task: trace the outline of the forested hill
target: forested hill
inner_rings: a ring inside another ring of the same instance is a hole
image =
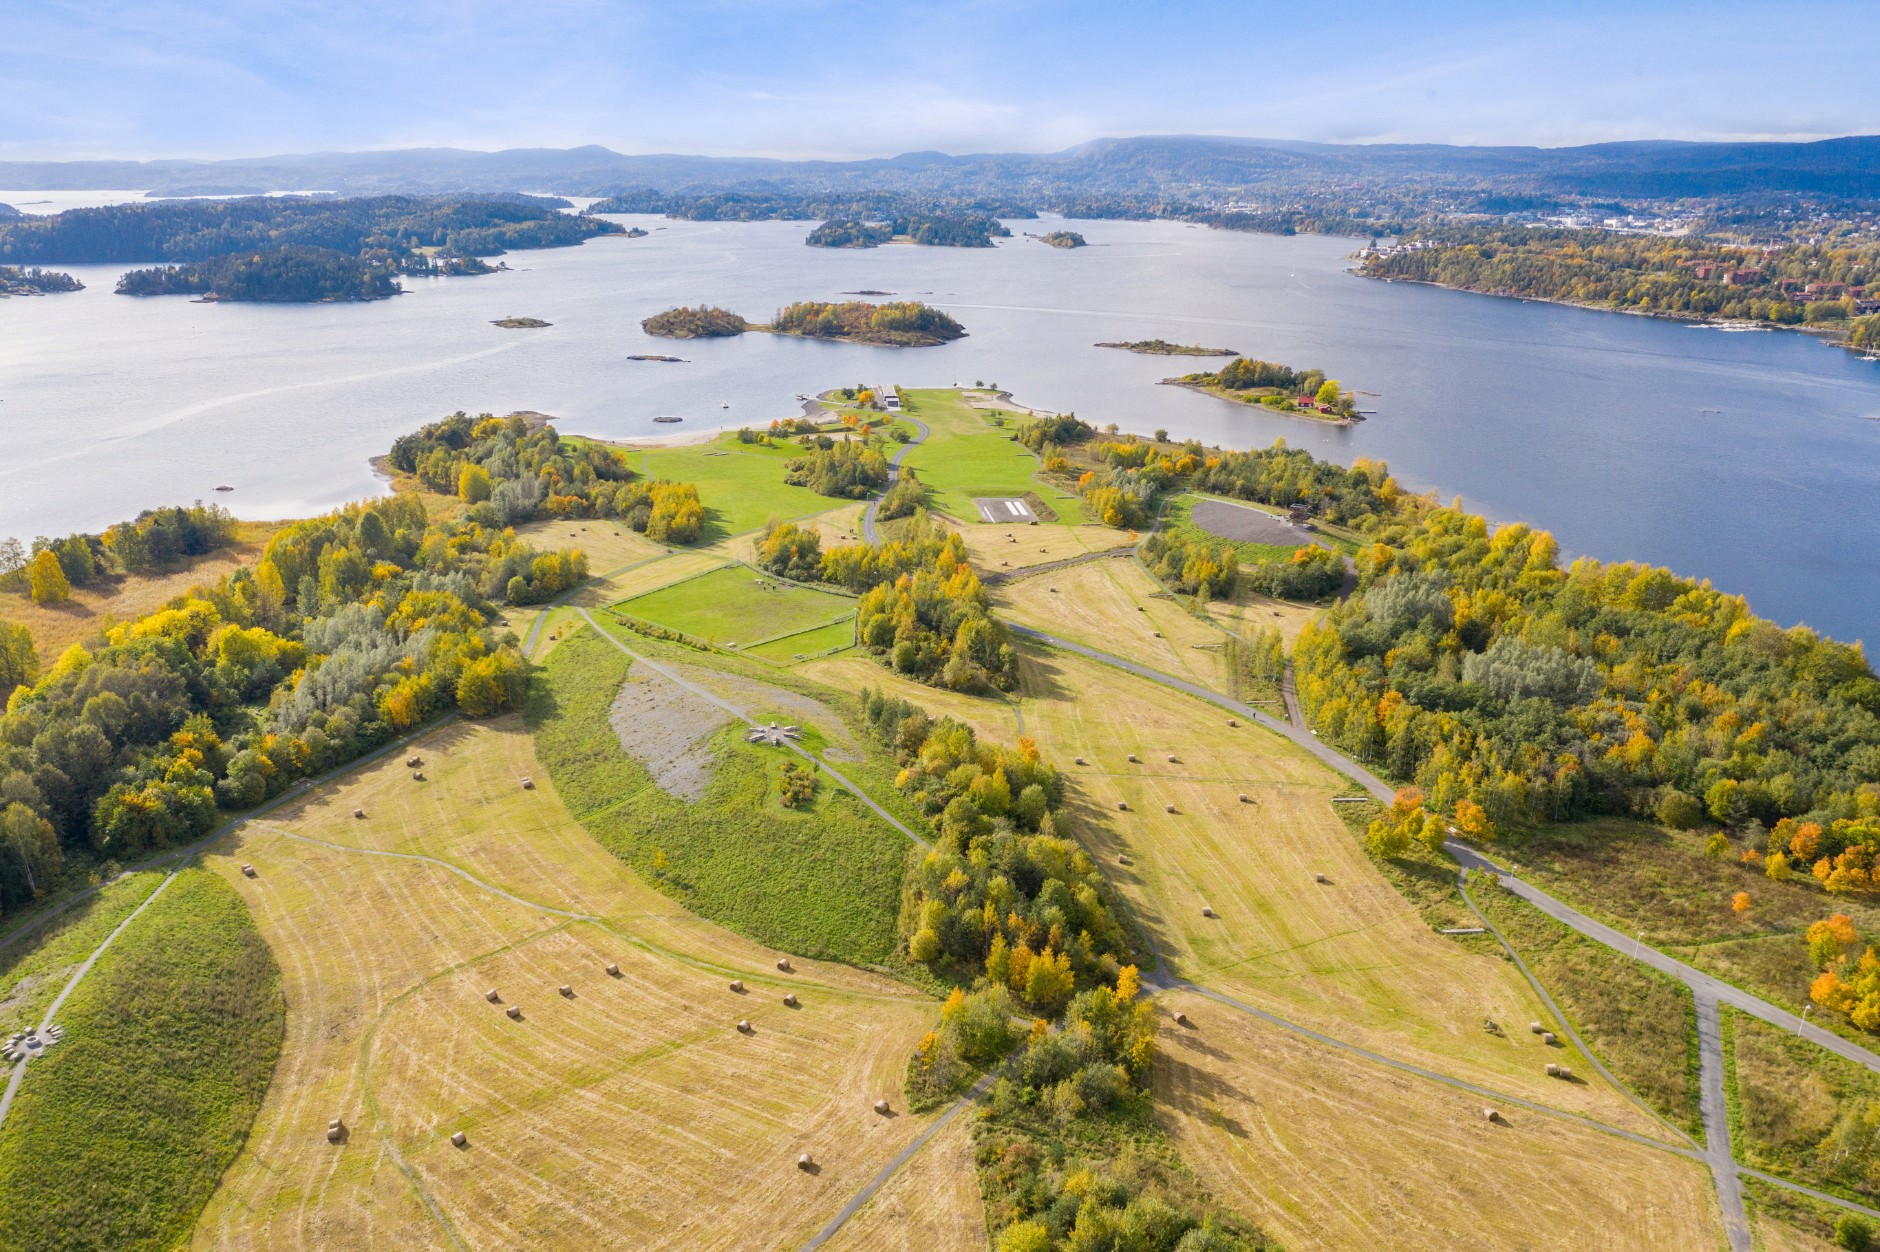
[[[70,210],[61,214],[0,223],[0,264],[163,262],[201,261],[238,252],[287,247],[315,247],[405,265],[431,248],[459,257],[495,256],[508,250],[568,246],[598,235],[624,233],[617,224],[559,213],[550,202],[522,196],[446,197],[379,196],[366,198],[286,197],[169,201]]]
[[[178,265],[134,270],[123,275],[116,288],[117,294],[141,296],[187,294],[218,301],[296,303],[356,301],[388,298],[401,293],[390,264],[334,250],[294,246],[234,255]]]

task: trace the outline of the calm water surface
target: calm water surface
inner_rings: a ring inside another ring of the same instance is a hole
[[[90,530],[155,505],[215,498],[246,517],[298,516],[383,490],[366,464],[399,434],[449,411],[542,410],[571,431],[618,437],[670,432],[652,417],[683,416],[686,430],[764,421],[795,411],[794,395],[858,381],[916,386],[995,381],[1029,404],[1245,448],[1282,438],[1329,458],[1384,457],[1404,483],[1554,531],[1568,552],[1650,561],[1746,595],[1760,613],[1850,639],[1880,635],[1880,366],[1793,333],[1724,333],[1651,320],[1356,279],[1343,270],[1352,240],[1235,235],[1167,223],[1080,222],[1093,247],[1064,252],[1018,236],[989,251],[896,247],[859,251],[807,249],[802,223],[713,224],[625,218],[652,234],[506,258],[513,271],[486,277],[411,281],[404,297],[366,305],[264,307],[114,296],[119,266],[73,268],[88,290],[73,295],[0,301],[0,536]],[[643,336],[638,320],[675,303],[713,302],[761,320],[786,303],[866,288],[924,299],[952,311],[972,335],[944,348],[898,350],[767,337],[676,344]],[[1196,363],[1094,348],[1095,341],[1159,336],[1325,369],[1365,396],[1374,418],[1349,430],[1273,416],[1155,383]],[[488,322],[511,314],[547,318],[548,330],[503,331]],[[687,364],[628,362],[628,354],[682,355]]]

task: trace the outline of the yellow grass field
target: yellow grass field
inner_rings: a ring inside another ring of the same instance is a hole
[[[1725,1247],[1709,1171],[1701,1163],[1513,1106],[1493,1124],[1483,1118],[1485,1099],[1352,1058],[1191,993],[1163,995],[1163,1008],[1184,1011],[1192,1024],[1179,1027],[1166,1015],[1158,1035],[1155,1087],[1160,1118],[1204,1184],[1295,1252],[1311,1249],[1557,1249],[1563,1252],[1678,1249],[1688,1252]]]
[[[417,745],[428,781],[414,782],[399,753],[227,837],[205,859],[244,894],[281,965],[290,1015],[282,1058],[249,1141],[197,1226],[198,1247],[510,1246],[731,1248],[796,1245],[816,1230],[928,1121],[875,1115],[870,1105],[884,1095],[901,1108],[905,1058],[936,1015],[930,999],[865,971],[798,960],[791,975],[774,969],[775,954],[686,913],[594,843],[563,809],[517,720],[441,729]],[[329,1145],[326,1122],[343,1116],[349,1139]],[[796,1168],[803,1151],[815,1155],[816,1173]]]
[[[833,508],[828,512],[797,521],[798,527],[817,530],[823,550],[861,542],[861,519],[866,507],[866,502],[842,504],[832,500]],[[762,530],[735,535],[712,546],[706,550],[720,553],[730,559],[756,563],[758,547],[764,536]]]
[[[972,1114],[968,1109],[957,1116],[932,1139],[823,1246],[839,1252],[981,1252],[989,1242],[971,1142]]]
[[[1243,637],[1249,637],[1256,628],[1278,627],[1289,652],[1304,626],[1319,617],[1325,611],[1318,606],[1279,600],[1242,588],[1231,598],[1211,602],[1207,607],[1208,614],[1226,628]]]
[[[1093,553],[1131,547],[1142,537],[1136,533],[1095,524],[1020,526],[1002,524],[964,523],[951,527],[961,534],[972,562],[983,574],[1018,570]]]
[[[558,520],[548,519],[532,522],[515,528],[517,536],[539,550],[550,550],[562,547],[579,547],[588,557],[590,573],[599,576],[631,563],[659,556],[667,551],[664,547],[607,519],[572,518]]]
[[[108,623],[126,622],[153,612],[170,600],[200,585],[212,585],[224,576],[257,560],[278,523],[240,522],[237,545],[204,556],[174,570],[155,575],[134,575],[104,581],[94,586],[74,588],[71,599],[62,605],[36,606],[26,594],[0,590],[0,619],[28,627],[42,665],[49,665],[73,643],[88,643],[99,635]]]
[[[1006,699],[955,692],[922,684],[898,675],[866,655],[855,653],[805,662],[794,670],[799,676],[845,691],[858,693],[865,688],[877,689],[911,702],[935,716],[947,716],[971,726],[977,735],[1008,744],[1022,732],[1014,704]]]
[[[1547,1061],[1562,1060],[1584,1075],[1592,1068],[1568,1049],[1544,1047],[1526,1025],[1548,1017],[1519,972],[1503,960],[1475,954],[1436,934],[1374,868],[1328,801],[1348,785],[1294,744],[1248,725],[1228,727],[1229,715],[1190,697],[1072,655],[1028,650],[1021,676],[1025,720],[1046,758],[1065,771],[1069,785],[1066,814],[1181,975],[1332,1036],[1427,1068],[1649,1135],[1664,1132],[1622,1095],[1599,1081],[1565,1083],[1544,1076]],[[1505,1027],[1499,1036],[1483,1028],[1490,1018]]]
[[[1132,560],[1099,560],[1041,574],[992,588],[995,610],[1008,620],[1121,655],[1164,672],[1224,692],[1228,690],[1223,631],[1194,617],[1187,609],[1161,593],[1155,581]]]
[[[593,607],[612,604],[727,564],[727,559],[722,553],[704,550],[678,552],[661,560],[656,560],[617,576],[599,581],[574,596],[570,602]]]

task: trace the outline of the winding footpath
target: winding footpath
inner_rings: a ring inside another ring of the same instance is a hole
[[[889,487],[900,477],[902,459],[929,436],[929,429],[925,424],[903,411],[895,415],[916,427],[916,435],[911,441],[900,446],[889,460]],[[876,522],[880,506],[887,494],[886,489],[871,501],[864,512],[861,528],[864,540],[871,545],[878,543]]]

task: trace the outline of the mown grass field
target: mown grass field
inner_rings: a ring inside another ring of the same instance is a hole
[[[724,646],[751,643],[853,619],[854,599],[771,579],[746,566],[732,565],[623,601],[616,606],[622,612],[687,635]]]
[[[1186,606],[1163,593],[1157,582],[1132,559],[1103,559],[1035,575],[993,588],[994,609],[1005,619],[1122,656],[1214,690],[1229,692],[1224,632],[1193,615]]]
[[[160,871],[142,871],[126,875],[31,933],[0,946],[0,1037],[39,1023],[46,1006],[56,997],[72,973],[103,939],[155,890],[165,875]]]
[[[827,625],[775,639],[746,650],[749,654],[777,664],[793,664],[799,657],[806,658],[822,655],[855,645],[853,618],[844,618]]]
[[[1581,1075],[1591,1070],[1571,1048],[1545,1048],[1524,1026],[1549,1017],[1516,969],[1498,957],[1471,952],[1437,934],[1374,867],[1328,801],[1350,786],[1298,747],[1189,697],[1079,657],[1027,648],[1021,675],[1025,727],[1068,778],[1067,819],[1148,928],[1160,952],[1182,975],[1325,1033],[1425,1067],[1651,1135],[1667,1132],[1603,1080],[1565,1084],[1543,1074],[1546,1061],[1564,1061]],[[1518,1025],[1497,1035],[1484,1030],[1484,1020]]]
[[[843,503],[818,494],[808,488],[784,483],[785,463],[803,451],[789,442],[773,446],[739,444],[734,433],[723,434],[704,444],[628,451],[630,464],[651,478],[693,483],[706,510],[705,543],[713,543],[763,525],[771,517],[788,520],[822,512]]]
[[[1495,1124],[1483,1119],[1484,1098],[1420,1080],[1336,1052],[1189,992],[1161,996],[1165,1010],[1186,1012],[1190,1027],[1162,1019],[1154,1081],[1160,1117],[1190,1165],[1210,1190],[1295,1252],[1313,1249],[1383,1248],[1445,1252],[1463,1248],[1601,1250],[1720,1249],[1724,1246],[1709,1173],[1700,1163],[1550,1117],[1510,1107]]]
[[[911,1159],[823,1246],[841,1252],[979,1252],[989,1246],[972,1142],[974,1118],[970,1109],[957,1116]]]
[[[1860,1119],[1880,1103],[1880,1077],[1803,1039],[1734,1010],[1729,1010],[1725,1031],[1727,1074],[1732,1095],[1732,1143],[1740,1162],[1875,1208],[1880,1197],[1880,1151]]]
[[[1039,480],[1040,461],[1012,437],[1022,419],[1017,415],[1003,416],[1004,426],[992,425],[991,415],[971,407],[957,390],[910,390],[905,397],[906,411],[929,427],[928,439],[908,452],[903,464],[912,467],[933,494],[933,507],[965,522],[977,522],[979,515],[971,500],[976,497],[1021,496],[1031,491],[1041,497],[1063,523],[1082,523],[1085,517],[1079,499]]]
[[[590,574],[599,575],[632,563],[660,556],[668,550],[642,536],[606,519],[571,518],[540,520],[516,527],[517,536],[540,551],[574,546],[588,555]]]
[[[972,521],[954,527],[962,536],[973,564],[984,574],[1009,573],[1061,560],[1132,546],[1140,537],[1131,532],[1094,524],[1048,526],[1010,525]]]
[[[206,868],[186,868],[104,954],[59,1013],[66,1037],[30,1065],[0,1139],[0,1247],[162,1249],[185,1242],[195,1220],[248,1135],[281,1048],[285,1013],[280,974],[267,946],[235,890]]]
[[[598,845],[572,817],[518,717],[439,730],[416,744],[428,781],[415,783],[398,755],[301,799],[218,845],[213,863],[243,891],[280,963],[290,1011],[281,1062],[249,1142],[194,1232],[198,1247],[549,1247],[725,1249],[800,1245],[927,1123],[919,1117],[879,1118],[869,1106],[884,1095],[899,1107],[907,1054],[935,1015],[931,999],[868,972],[797,958],[794,974],[775,970],[776,953],[687,912]],[[328,1144],[324,1127],[336,1115],[351,1128],[345,1144]],[[814,1153],[820,1173],[795,1168],[801,1151]],[[237,862],[254,862],[258,878],[240,879]]]
[[[722,730],[713,742],[718,768],[704,799],[690,805],[658,788],[646,768],[623,751],[607,717],[630,667],[629,658],[591,631],[582,631],[556,648],[529,700],[528,721],[541,755],[570,811],[600,843],[694,911],[772,945],[799,953],[863,964],[886,962],[893,955],[901,876],[910,844],[852,796],[825,782],[812,808],[787,810],[777,800],[775,780],[788,750],[746,745],[741,724]],[[654,864],[661,853],[669,864],[662,872]]]

